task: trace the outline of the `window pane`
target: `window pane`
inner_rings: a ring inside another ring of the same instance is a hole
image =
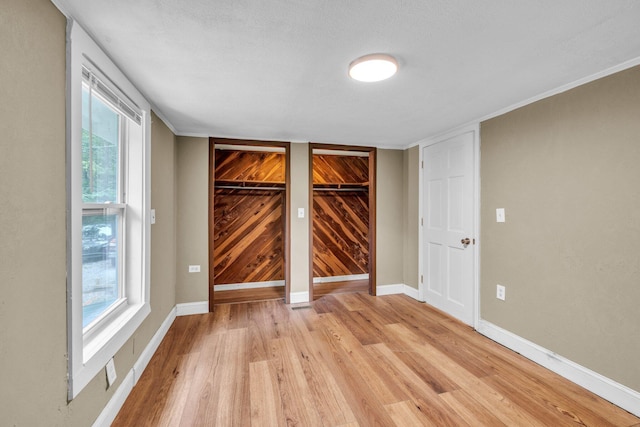
[[[102,213],[98,214],[84,214],[82,221],[82,280],[83,294],[82,298],[83,314],[83,329],[120,298],[119,276],[118,272],[120,239],[119,226],[119,215],[108,215]]]
[[[82,108],[82,178],[83,202],[88,203],[119,202],[118,198],[120,115],[98,96],[89,92],[88,87],[83,85]]]

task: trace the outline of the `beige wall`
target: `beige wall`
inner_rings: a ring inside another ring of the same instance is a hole
[[[309,159],[308,155],[309,143],[294,143],[290,145],[291,191],[290,199],[291,203],[290,209],[291,227],[290,233],[291,239],[290,251],[291,255],[291,276],[290,293],[309,292],[309,266],[310,262],[309,253],[309,177],[308,169]],[[297,218],[297,208],[305,208],[305,218]]]
[[[404,211],[403,198],[403,152],[398,150],[377,149],[376,192],[376,285],[403,284],[403,215]]]
[[[60,424],[69,415],[66,403],[66,271],[65,114],[65,19],[50,2],[43,0],[4,0],[0,17],[0,51],[3,57],[0,66],[0,166],[0,293],[0,365],[3,369],[0,384],[0,412],[3,425],[44,425],[53,420]]]
[[[174,294],[175,270],[164,260],[172,258],[175,250],[174,193],[172,182],[175,171],[173,156],[173,134],[155,118],[152,130],[152,167],[163,172],[152,174],[152,201],[162,221],[152,227],[151,314],[115,357],[118,379],[113,387],[107,391],[104,373],[100,372],[71,404],[67,404],[66,319],[66,234],[65,109],[65,17],[47,0],[5,0],[0,15],[0,49],[4,58],[0,65],[0,153],[0,194],[3,204],[0,214],[0,363],[3,368],[0,384],[0,423],[4,425],[38,426],[43,425],[88,426],[95,420],[175,303]]]
[[[178,177],[178,238],[176,303],[208,301],[208,244],[207,240],[208,221],[207,217],[208,143],[207,138],[177,137]],[[378,176],[377,231],[377,281],[379,285],[403,283],[403,161],[403,152],[398,150],[378,150],[377,169]],[[309,227],[308,218],[309,198],[308,153],[309,145],[305,143],[291,143],[291,150],[291,284],[290,289],[292,293],[308,291],[309,273]],[[202,273],[188,273],[188,264],[202,264]],[[296,216],[298,207],[305,207],[305,218],[301,219]],[[415,266],[417,273],[417,260]]]
[[[178,174],[177,181],[178,191],[177,216],[178,220],[177,231],[177,245],[176,268],[177,274],[176,303],[182,303],[208,301],[208,277],[209,273],[208,244],[208,196],[209,142],[207,138],[184,137],[177,137],[177,156]],[[201,265],[201,273],[188,273],[188,265]]]
[[[638,245],[640,238],[640,119],[640,67],[636,67],[541,101],[483,123],[481,127],[481,316],[487,320],[636,390],[640,390],[640,371],[638,364],[640,353],[640,259]],[[495,296],[496,283],[506,285],[506,302],[498,301]],[[506,208],[506,223],[495,223],[495,208]]]
[[[402,229],[403,241],[403,283],[416,289],[419,287],[419,256],[418,258],[419,239],[419,146],[415,146],[403,151],[403,165],[402,169],[403,189],[403,200],[402,204],[403,208]]]

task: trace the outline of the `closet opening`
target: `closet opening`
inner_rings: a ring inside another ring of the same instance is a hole
[[[287,264],[289,257],[289,165],[289,143],[238,140],[210,138],[209,219],[209,305],[212,312],[216,304],[277,299],[283,299],[288,303],[289,289],[289,269]]]
[[[363,291],[375,296],[375,173],[376,149],[368,147],[353,147],[319,144],[310,144],[309,150],[310,192],[310,279],[309,290],[310,300],[314,300],[326,295],[335,293]]]

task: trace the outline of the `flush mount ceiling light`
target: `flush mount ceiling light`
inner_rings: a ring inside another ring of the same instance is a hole
[[[356,80],[364,82],[375,82],[384,80],[390,78],[396,73],[398,66],[396,59],[389,55],[383,54],[369,54],[361,57],[351,62],[349,66],[349,76]]]

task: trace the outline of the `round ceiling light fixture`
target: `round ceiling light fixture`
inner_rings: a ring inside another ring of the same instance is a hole
[[[384,80],[393,76],[396,72],[398,68],[398,64],[395,58],[386,54],[370,54],[361,57],[351,62],[349,66],[349,76],[356,80],[364,82],[375,82]]]

